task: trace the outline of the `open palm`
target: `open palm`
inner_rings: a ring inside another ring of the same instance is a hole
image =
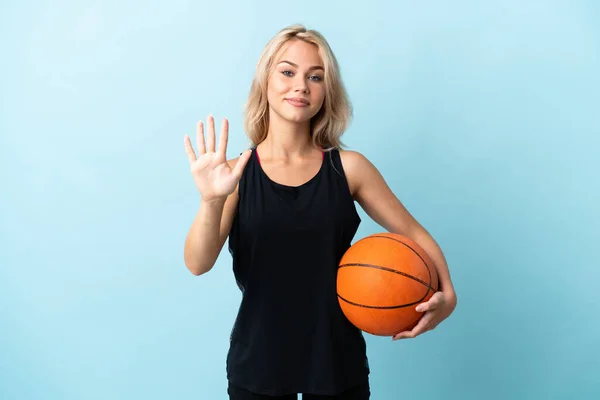
[[[228,140],[228,123],[227,119],[223,119],[219,141],[218,151],[215,147],[216,138],[215,129],[214,118],[210,115],[207,120],[208,129],[206,141],[204,135],[204,126],[201,120],[197,125],[197,141],[198,155],[196,156],[189,137],[190,136],[184,135],[184,144],[190,165],[191,171],[194,181],[203,201],[213,201],[223,199],[234,191],[241,177],[242,172],[250,156],[250,151],[245,151],[240,157],[234,168],[231,168],[226,158],[226,152]]]

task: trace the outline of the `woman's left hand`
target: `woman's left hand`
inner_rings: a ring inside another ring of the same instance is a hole
[[[420,304],[416,307],[416,311],[425,313],[421,318],[417,324],[412,330],[401,332],[393,336],[393,340],[408,338],[414,338],[428,331],[432,330],[452,313],[456,306],[456,295],[453,293],[447,293],[442,291],[438,291],[426,302]]]

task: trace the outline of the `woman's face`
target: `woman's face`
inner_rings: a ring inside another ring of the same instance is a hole
[[[288,121],[300,123],[308,121],[317,114],[323,104],[325,95],[324,68],[317,46],[300,40],[291,40],[285,46],[274,64],[272,73],[269,77],[267,87],[267,97],[271,112]]]

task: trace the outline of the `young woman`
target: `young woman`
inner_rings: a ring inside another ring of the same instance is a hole
[[[359,152],[341,150],[341,137],[351,117],[351,107],[341,80],[337,61],[327,42],[319,32],[295,25],[282,30],[269,41],[259,60],[246,108],[245,129],[253,145],[235,159],[227,160],[228,120],[223,120],[217,147],[214,118],[208,117],[206,139],[202,120],[197,125],[197,156],[187,135],[184,142],[194,181],[201,196],[200,207],[186,238],[184,256],[186,266],[195,275],[204,274],[212,268],[227,238],[235,276],[243,295],[238,315],[231,334],[227,363],[228,391],[230,399],[296,399],[299,392],[306,399],[347,399],[364,400],[370,398],[369,371],[363,334],[347,320],[340,309],[336,293],[337,263],[349,247],[360,222],[355,206],[355,201],[384,229],[410,237],[423,247],[434,261],[440,280],[440,290],[427,302],[418,305],[416,310],[424,313],[420,322],[412,331],[398,332],[393,339],[412,338],[434,328],[453,312],[457,300],[446,262],[441,250],[429,233],[414,219],[392,192],[376,168]]]

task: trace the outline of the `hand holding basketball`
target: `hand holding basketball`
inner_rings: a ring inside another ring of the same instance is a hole
[[[348,320],[363,331],[380,336],[394,336],[400,332],[413,329],[419,322],[423,314],[415,309],[416,305],[429,301],[438,290],[439,285],[437,271],[430,257],[420,245],[413,240],[403,235],[388,232],[370,235],[358,241],[347,250],[339,264],[337,282],[337,293],[340,305]]]
[[[228,123],[227,118],[223,120],[219,142],[218,151],[215,146],[216,139],[214,121],[213,117],[209,116],[207,120],[208,124],[208,133],[206,143],[204,136],[204,126],[201,120],[197,125],[197,137],[198,157],[194,152],[190,138],[184,134],[184,143],[185,149],[190,165],[193,178],[199,192],[203,200],[209,202],[226,198],[229,194],[233,193],[241,177],[244,168],[251,154],[251,150],[246,150],[240,157],[237,163],[233,169],[228,165],[226,157],[226,152],[228,140]]]
[[[392,233],[378,233],[363,238],[350,247],[341,259],[338,271],[337,293],[342,310],[350,322],[362,330],[375,335],[390,336],[394,339],[413,338],[435,327],[451,314],[456,304],[456,296],[451,290],[439,291],[439,277],[433,262],[425,250],[413,240],[403,235]]]
[[[416,308],[416,312],[425,312],[425,313],[414,328],[394,335],[393,340],[409,338],[413,338],[426,332],[432,330],[452,313],[456,305],[456,296],[454,295],[448,294],[442,291],[438,291],[426,302],[419,304]]]

